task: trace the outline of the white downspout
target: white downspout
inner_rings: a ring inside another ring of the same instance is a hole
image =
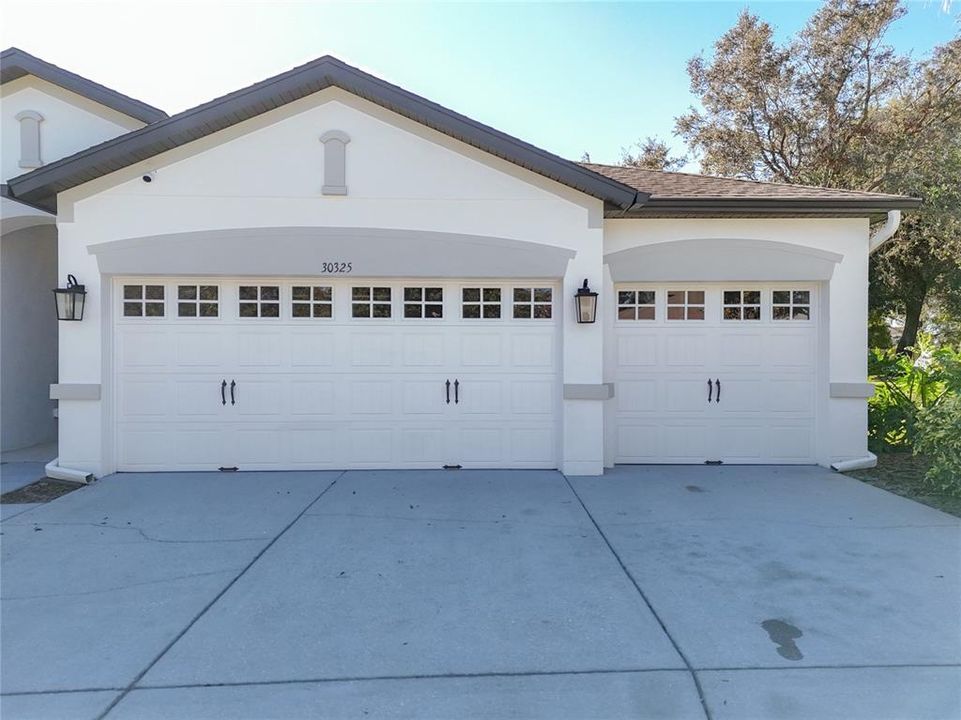
[[[899,227],[901,220],[901,210],[893,210],[888,212],[886,221],[869,236],[869,254],[873,253],[892,237]],[[845,472],[876,467],[877,463],[877,456],[869,451],[865,457],[839,461],[830,465],[830,468],[838,472]]]
[[[871,233],[869,240],[869,254],[873,253],[892,237],[899,227],[901,220],[901,210],[892,210],[887,213],[887,218],[884,224]]]
[[[87,484],[93,481],[94,477],[92,473],[72,469],[64,468],[59,466],[59,458],[56,458],[45,465],[45,473],[48,478]]]
[[[845,460],[834,463],[830,466],[832,470],[843,473],[849,471],[873,468],[877,466],[877,456],[869,451],[867,457]]]

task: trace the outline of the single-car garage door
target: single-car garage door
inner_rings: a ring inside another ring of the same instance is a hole
[[[618,284],[614,342],[615,380],[615,462],[624,463],[810,463],[814,461],[818,311],[816,285],[687,284],[674,283],[670,285]]]
[[[557,291],[551,281],[497,281],[224,279],[131,278],[114,280],[114,375],[117,459],[119,470],[157,470],[359,468],[436,468],[441,466],[543,468],[557,467],[557,413],[559,404]]]

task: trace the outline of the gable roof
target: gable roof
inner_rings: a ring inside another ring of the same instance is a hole
[[[146,123],[151,123],[168,117],[164,111],[132,98],[45,61],[15,47],[11,47],[0,53],[0,85],[27,75],[32,75],[121,113]]]
[[[55,209],[58,193],[201,138],[329,87],[337,87],[498,157],[605,201],[609,205],[625,210],[646,199],[647,195],[617,180],[555,155],[457,113],[364,72],[330,56],[324,56],[296,68],[62,159],[8,181],[10,194],[24,201],[45,209]]]
[[[920,205],[920,199],[896,195],[767,182],[656,170],[634,167],[582,163],[583,166],[649,194],[648,200],[642,206],[632,209],[628,216],[650,216],[676,213],[716,215],[720,213],[735,214],[764,213],[851,214],[880,213],[889,210],[914,208]]]

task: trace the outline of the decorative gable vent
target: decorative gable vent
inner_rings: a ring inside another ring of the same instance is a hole
[[[24,168],[36,168],[42,166],[40,140],[40,124],[44,119],[40,113],[32,110],[23,110],[14,117],[20,124],[20,141],[21,149],[19,167]]]
[[[325,132],[319,139],[324,145],[324,183],[322,189],[323,195],[347,195],[346,176],[346,146],[350,141],[349,135],[338,130],[332,130]]]

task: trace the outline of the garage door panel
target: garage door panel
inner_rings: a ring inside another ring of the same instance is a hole
[[[499,379],[486,379],[482,376],[468,376],[457,378],[460,384],[457,390],[452,389],[452,397],[458,399],[457,406],[457,411],[465,417],[482,416],[495,416],[499,417],[504,414],[506,404],[504,399],[505,385],[504,381]]]
[[[631,368],[655,367],[658,362],[658,337],[654,335],[630,333],[616,338],[618,367]]]
[[[237,416],[244,418],[261,418],[265,417],[276,418],[286,414],[287,409],[285,399],[288,393],[288,379],[284,376],[242,376],[232,379],[236,384],[232,391],[234,402],[230,402],[231,391],[228,387],[228,401]]]
[[[373,367],[383,368],[391,366],[395,355],[393,334],[388,330],[381,331],[353,332],[349,334],[348,344],[351,368]]]
[[[445,378],[437,378],[426,380],[419,380],[405,379],[401,380],[402,406],[402,412],[407,415],[424,416],[443,416],[446,410]]]
[[[703,414],[709,410],[707,376],[703,378],[679,377],[666,377],[661,382],[661,393],[662,401],[660,407],[661,412],[666,415],[681,413],[686,414],[692,413]]]
[[[541,467],[550,466],[555,456],[554,440],[555,436],[553,428],[537,427],[515,427],[510,429],[510,445],[511,449],[510,458],[513,464],[535,464]]]
[[[245,369],[254,368],[278,368],[282,366],[286,353],[286,335],[279,330],[255,329],[237,331],[237,356],[236,361],[238,366]]]
[[[286,452],[286,459],[290,464],[298,466],[308,466],[317,468],[337,466],[337,427],[332,425],[309,425],[289,427],[284,434],[284,441]]]
[[[171,411],[172,400],[167,379],[160,379],[142,376],[138,377],[121,376],[119,380],[119,405],[123,417],[132,418],[162,418],[170,415]]]
[[[461,339],[459,361],[462,366],[471,368],[480,366],[495,367],[500,367],[504,366],[503,345],[504,340],[502,332],[481,332],[467,330]]]
[[[614,323],[615,397],[613,414],[615,462],[678,462],[801,463],[814,461],[815,416],[818,382],[817,319],[801,319],[791,310],[784,314],[785,298],[804,297],[816,302],[815,288],[801,285],[802,293],[778,294],[782,311],[774,313],[774,286],[760,288],[760,301],[743,302],[736,284],[687,283],[692,290],[703,291],[704,311],[673,313],[676,319],[666,320],[668,287],[643,284],[617,286],[617,296],[626,302]],[[655,302],[647,306],[644,318],[628,303],[642,291]]]
[[[721,331],[719,338],[719,344],[717,358],[717,366],[729,368],[761,367],[764,362],[764,351],[765,339],[762,333],[756,332],[747,333],[743,332],[729,332]]]
[[[299,418],[314,416],[326,417],[334,414],[339,410],[336,401],[336,386],[334,380],[322,380],[295,378],[287,384],[286,389],[289,404],[290,414]]]
[[[659,425],[655,424],[642,424],[625,421],[617,427],[616,442],[616,452],[619,462],[655,462],[659,450],[659,439],[658,435]]]
[[[513,414],[522,416],[529,415],[551,415],[554,411],[554,402],[557,391],[556,383],[552,380],[523,380],[510,381],[509,385],[510,409]]]
[[[544,334],[514,334],[510,337],[511,351],[511,362],[514,367],[525,368],[550,369],[553,365],[555,352],[553,336]]]
[[[557,319],[514,318],[509,283],[500,282],[502,302],[498,318],[486,308],[479,318],[462,318],[462,287],[476,286],[476,281],[443,281],[445,302],[442,318],[414,318],[403,303],[405,285],[420,286],[424,281],[325,279],[320,282],[333,288],[320,313],[295,305],[292,287],[308,281],[248,278],[215,281],[221,292],[216,316],[184,318],[175,315],[123,317],[122,288],[118,288],[114,333],[116,439],[118,467],[122,470],[206,470],[236,466],[240,469],[437,467],[458,463],[466,467],[556,467],[558,413],[561,394],[558,369]],[[280,311],[276,317],[239,317],[238,285],[278,286]],[[392,318],[354,318],[353,286],[392,286]],[[177,298],[177,286],[198,280],[152,279],[166,286],[167,298]],[[444,383],[451,381],[449,404]],[[236,383],[231,404],[230,381]],[[221,400],[222,381],[227,402]]]
[[[799,462],[806,462],[813,455],[814,447],[813,427],[806,423],[798,423],[794,424],[783,424],[767,427],[768,453],[769,457],[778,458],[784,461],[793,460]]]
[[[615,398],[616,405],[618,412],[628,414],[647,414],[657,412],[659,408],[658,399],[658,381],[654,379],[626,379],[618,383]]]
[[[423,333],[422,331],[410,334],[405,334],[402,340],[403,350],[403,366],[409,368],[436,368],[444,365],[446,360],[445,353],[445,338],[441,332]]]
[[[309,330],[295,330],[290,335],[290,364],[292,368],[328,368],[333,366],[337,345],[337,334],[331,331],[320,331],[313,329]]]
[[[785,333],[772,332],[766,339],[764,350],[764,365],[772,369],[783,369],[814,368],[816,359],[815,352],[815,337],[811,332]]]
[[[221,394],[223,378],[213,375],[194,378],[177,378],[171,381],[174,386],[175,415],[179,418],[217,418],[223,413],[223,398],[229,396]]]
[[[226,443],[224,462],[234,466],[252,469],[267,469],[278,466],[284,458],[286,428],[273,425],[267,425],[256,427],[232,424],[225,427]]]
[[[173,343],[167,332],[162,328],[155,329],[124,327],[124,332],[118,336],[118,372],[137,370],[166,368],[171,365],[174,356]]]
[[[449,458],[447,430],[443,425],[437,426],[403,428],[400,432],[400,439],[399,448],[401,453],[400,462],[402,466],[415,465],[413,466],[437,467],[447,463]]]
[[[692,418],[683,422],[673,421],[662,424],[659,429],[660,439],[660,451],[663,462],[702,462],[710,458],[712,451],[713,430],[708,423]]]
[[[456,446],[459,450],[460,463],[468,464],[487,464],[501,462],[502,458],[506,457],[504,440],[505,429],[501,427],[494,427],[467,423],[455,431]]]
[[[348,463],[360,466],[388,465],[395,461],[395,456],[393,442],[394,429],[389,426],[381,427],[346,427],[349,452]]]
[[[373,414],[380,415],[393,413],[394,403],[394,383],[388,379],[350,380],[347,385],[349,389],[349,408],[352,416]]]
[[[708,364],[709,352],[709,340],[704,332],[682,333],[670,333],[661,337],[664,347],[663,362],[672,367],[686,366],[692,368],[703,368]]]
[[[768,381],[764,378],[737,378],[725,377],[719,388],[715,388],[715,399],[719,393],[723,401],[719,403],[715,402],[715,410],[724,416],[741,413],[759,414],[763,413],[768,409],[769,397],[767,390]]]

